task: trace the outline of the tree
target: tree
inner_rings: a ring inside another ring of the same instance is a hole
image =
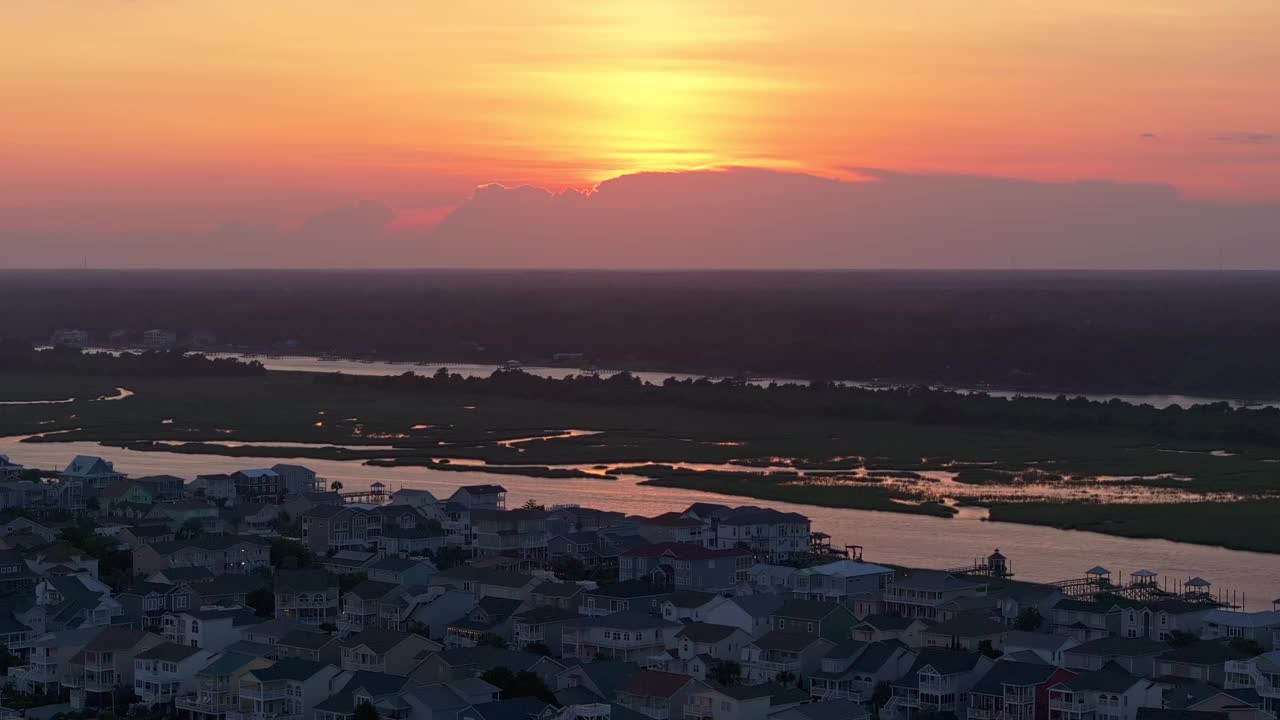
[[[311,567],[315,564],[315,555],[300,542],[283,538],[274,538],[271,542],[270,552],[271,564],[277,568],[290,569],[303,569]]]
[[[432,556],[434,563],[439,570],[446,570],[463,564],[467,558],[466,551],[462,548],[458,546],[447,545],[436,550]]]
[[[503,699],[509,699],[521,697],[534,697],[550,704],[555,704],[555,697],[539,675],[529,671],[512,672],[509,668],[499,666],[480,675],[481,679],[499,688]]]
[[[739,663],[731,660],[725,660],[716,665],[713,671],[713,679],[722,686],[730,686],[739,684],[741,677],[741,667]]]
[[[10,652],[7,645],[0,645],[0,674],[6,674],[9,667],[17,664],[21,661],[19,657]]]
[[[1264,653],[1266,649],[1255,639],[1241,637],[1237,637],[1229,640],[1229,646],[1235,651],[1250,657],[1255,657]]]
[[[1183,631],[1175,630],[1169,633],[1168,643],[1171,647],[1184,647],[1193,644],[1199,639],[1195,634]]]
[[[1013,625],[1016,630],[1028,632],[1033,632],[1039,630],[1043,623],[1043,618],[1038,608],[1034,607],[1029,607],[1022,610],[1016,618]]]
[[[1002,651],[995,648],[990,640],[983,640],[979,642],[978,651],[984,655],[992,659],[997,659],[1004,654]]]
[[[546,509],[545,505],[537,503],[534,499],[531,498],[524,503],[520,508],[524,510],[539,511],[545,511]]]
[[[245,594],[245,604],[255,610],[255,615],[259,617],[269,618],[274,617],[275,612],[274,597],[274,593],[270,588],[262,587]]]
[[[367,702],[362,702],[354,708],[353,720],[379,720],[380,716],[376,707]]]
[[[193,517],[184,521],[177,532],[177,536],[181,539],[189,539],[197,537],[204,533],[204,526],[201,520]]]
[[[493,633],[486,632],[481,635],[478,640],[478,645],[503,649],[508,648],[508,642],[500,636]]]
[[[336,492],[341,491],[344,486],[342,482],[338,480],[333,480],[330,486],[331,491]]]
[[[529,653],[549,657],[555,656],[555,654],[550,647],[543,643],[531,643],[525,646],[524,650]]]
[[[340,597],[345,595],[358,585],[364,582],[368,579],[367,573],[363,571],[356,571],[358,572],[344,573],[338,577],[339,589],[339,595]]]

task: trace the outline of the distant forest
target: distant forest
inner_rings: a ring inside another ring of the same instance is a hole
[[[1250,399],[1280,397],[1280,273],[928,272],[651,272],[220,271],[214,272],[0,271],[0,336],[43,343],[55,328],[85,329],[97,342],[120,330],[135,334],[149,328],[215,334],[218,344],[262,349],[288,341],[302,350],[412,360],[542,363],[559,354],[575,354],[569,365],[821,379],[849,379],[1029,390],[1216,394]]]

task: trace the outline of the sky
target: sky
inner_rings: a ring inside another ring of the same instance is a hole
[[[45,0],[0,3],[0,250],[20,266],[458,265],[487,266],[695,264],[701,266],[982,266],[1024,263],[1142,267],[1261,264],[1280,268],[1279,228],[1273,225],[1280,189],[1280,4],[1273,0],[787,0],[569,0],[458,2],[408,0]],[[622,188],[643,206],[696,186],[701,196],[669,219],[704,228],[678,233],[684,257],[628,251],[657,237],[656,227],[625,236],[617,206],[593,197],[599,187]],[[1073,255],[1069,246],[1021,252],[1017,243],[1039,233],[1071,245],[1071,232],[1041,233],[1034,216],[995,228],[1009,246],[993,247],[981,235],[1023,190],[1048,195],[1045,206],[1068,225],[1081,211],[1109,217],[1077,234],[1098,244]],[[1174,258],[1159,251],[1156,196],[1214,224],[1251,250],[1223,254],[1220,238],[1179,237],[1191,254]],[[937,209],[939,186],[952,212],[988,218],[967,235],[950,231],[946,263],[936,253],[937,231],[884,230]],[[757,230],[744,218],[761,202],[783,210],[773,234],[736,247],[731,236]],[[542,191],[577,208],[529,216],[511,203]],[[819,217],[806,191],[832,187]],[[850,198],[892,194],[889,209]],[[952,191],[970,192],[968,204],[951,207]]]

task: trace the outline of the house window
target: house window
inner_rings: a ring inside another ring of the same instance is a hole
[[[811,633],[814,632],[814,623],[810,622],[808,623],[807,624],[807,632]]]
[[[189,602],[189,597],[185,595],[178,595],[173,598],[173,605],[174,609],[179,610],[188,608]]]
[[[781,629],[780,630],[785,628],[785,620],[781,619],[777,619],[777,629]]]

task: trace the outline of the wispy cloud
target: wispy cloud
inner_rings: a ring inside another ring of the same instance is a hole
[[[1260,145],[1280,143],[1280,134],[1270,133],[1248,132],[1234,132],[1217,135],[1214,139],[1218,142],[1230,144],[1253,145]]]

